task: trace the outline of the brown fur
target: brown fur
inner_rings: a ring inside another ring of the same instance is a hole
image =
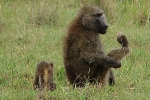
[[[35,78],[33,86],[35,90],[39,89],[37,90],[42,90],[46,88],[46,90],[51,90],[52,91],[56,89],[56,85],[53,81],[53,63],[51,62],[52,63],[47,63],[43,61],[44,62],[41,62],[38,64],[36,69]]]
[[[116,59],[121,61],[124,57],[128,55],[130,51],[129,45],[129,41],[128,40],[124,34],[120,33],[119,35],[118,33],[117,40],[122,46],[121,48],[115,49],[114,49],[107,54],[109,55],[107,56],[112,57]],[[109,76],[108,74],[109,78],[108,76],[109,79],[105,79],[108,80],[109,85],[113,85],[115,83],[115,79],[114,74],[111,68],[108,72]]]
[[[129,45],[129,43],[125,35],[121,34],[118,34],[117,39],[117,41],[123,46],[121,48],[115,49],[111,51],[108,55],[110,57],[116,58],[118,60],[122,60],[125,56],[129,54],[130,50]]]
[[[102,84],[104,86],[105,84],[107,72],[108,72],[110,68],[117,68],[121,67],[121,65],[120,61],[106,55],[103,50],[101,41],[99,37],[99,33],[104,34],[106,33],[107,25],[102,25],[105,27],[97,27],[94,22],[97,15],[98,16],[103,17],[103,22],[107,22],[105,21],[105,17],[102,10],[100,8],[93,6],[85,6],[80,10],[78,15],[75,19],[70,25],[68,29],[68,31],[64,39],[64,49],[63,47],[64,53],[64,64],[67,77],[70,83],[74,85],[74,87],[80,87],[84,86],[86,82],[90,82],[90,83],[94,84],[98,82],[98,84]]]

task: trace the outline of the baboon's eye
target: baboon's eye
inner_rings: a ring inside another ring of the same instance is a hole
[[[100,13],[92,15],[95,17],[98,17],[102,16],[103,13]]]

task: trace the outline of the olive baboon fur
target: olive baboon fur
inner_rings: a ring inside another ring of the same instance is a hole
[[[56,85],[53,81],[53,63],[52,62],[48,63],[43,61],[38,64],[37,65],[35,76],[35,79],[33,84],[33,88],[36,90],[44,90],[42,89],[51,90],[52,91],[56,89]]]
[[[119,33],[117,37],[117,41],[123,46],[120,48],[114,49],[107,54],[110,58],[111,57],[116,58],[116,59],[121,61],[125,56],[129,54],[130,51],[129,42],[125,35],[121,33]],[[109,85],[113,85],[115,83],[115,79],[114,74],[111,68],[108,72],[109,76],[108,74],[109,78],[108,76],[109,79],[108,80]]]
[[[109,70],[110,72],[110,68],[117,68],[121,67],[121,61],[109,56],[108,56],[104,53],[102,43],[99,34],[106,34],[108,25],[103,10],[98,7],[89,5],[82,7],[77,16],[73,21],[68,28],[68,30],[64,38],[63,52],[64,62],[65,69],[67,77],[70,83],[75,87],[82,87],[84,86],[86,82],[90,82],[92,84],[96,84],[96,83],[100,84],[104,87],[108,82],[108,81],[106,77],[109,77],[108,72]]]
[[[129,46],[129,42],[125,35],[121,33],[119,35],[118,33],[117,40],[122,46],[122,48],[114,49],[107,54],[110,58],[111,57],[118,59],[116,60],[122,60],[125,56],[129,54],[130,50]]]

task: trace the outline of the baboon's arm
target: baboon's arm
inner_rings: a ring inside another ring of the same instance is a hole
[[[117,59],[115,59],[103,54],[102,55],[95,53],[85,51],[81,51],[83,52],[80,52],[80,59],[81,59],[90,64],[94,63],[100,65],[112,67],[116,68],[121,67],[121,62],[116,60]]]

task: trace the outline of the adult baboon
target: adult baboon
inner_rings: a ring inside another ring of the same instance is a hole
[[[39,89],[37,90],[43,90],[45,88],[47,90],[51,90],[52,91],[56,89],[56,85],[53,81],[53,63],[51,62],[52,63],[47,63],[43,61],[44,62],[41,62],[38,64],[36,69],[35,78],[33,86],[35,90]]]
[[[105,34],[108,27],[108,25],[106,21],[105,15],[102,9],[98,7],[89,5],[88,6],[84,6],[79,12],[79,13],[75,19],[70,25],[68,29],[68,31],[64,39],[64,46],[63,50],[64,54],[64,64],[67,77],[71,84],[75,86],[80,87],[84,86],[87,81],[94,84],[98,82],[99,83],[104,86],[107,82],[106,81],[107,74],[111,67],[112,68],[117,68],[121,67],[121,62],[118,60],[114,58],[110,57],[105,54],[103,50],[101,41],[99,37],[99,33],[101,34]]]

